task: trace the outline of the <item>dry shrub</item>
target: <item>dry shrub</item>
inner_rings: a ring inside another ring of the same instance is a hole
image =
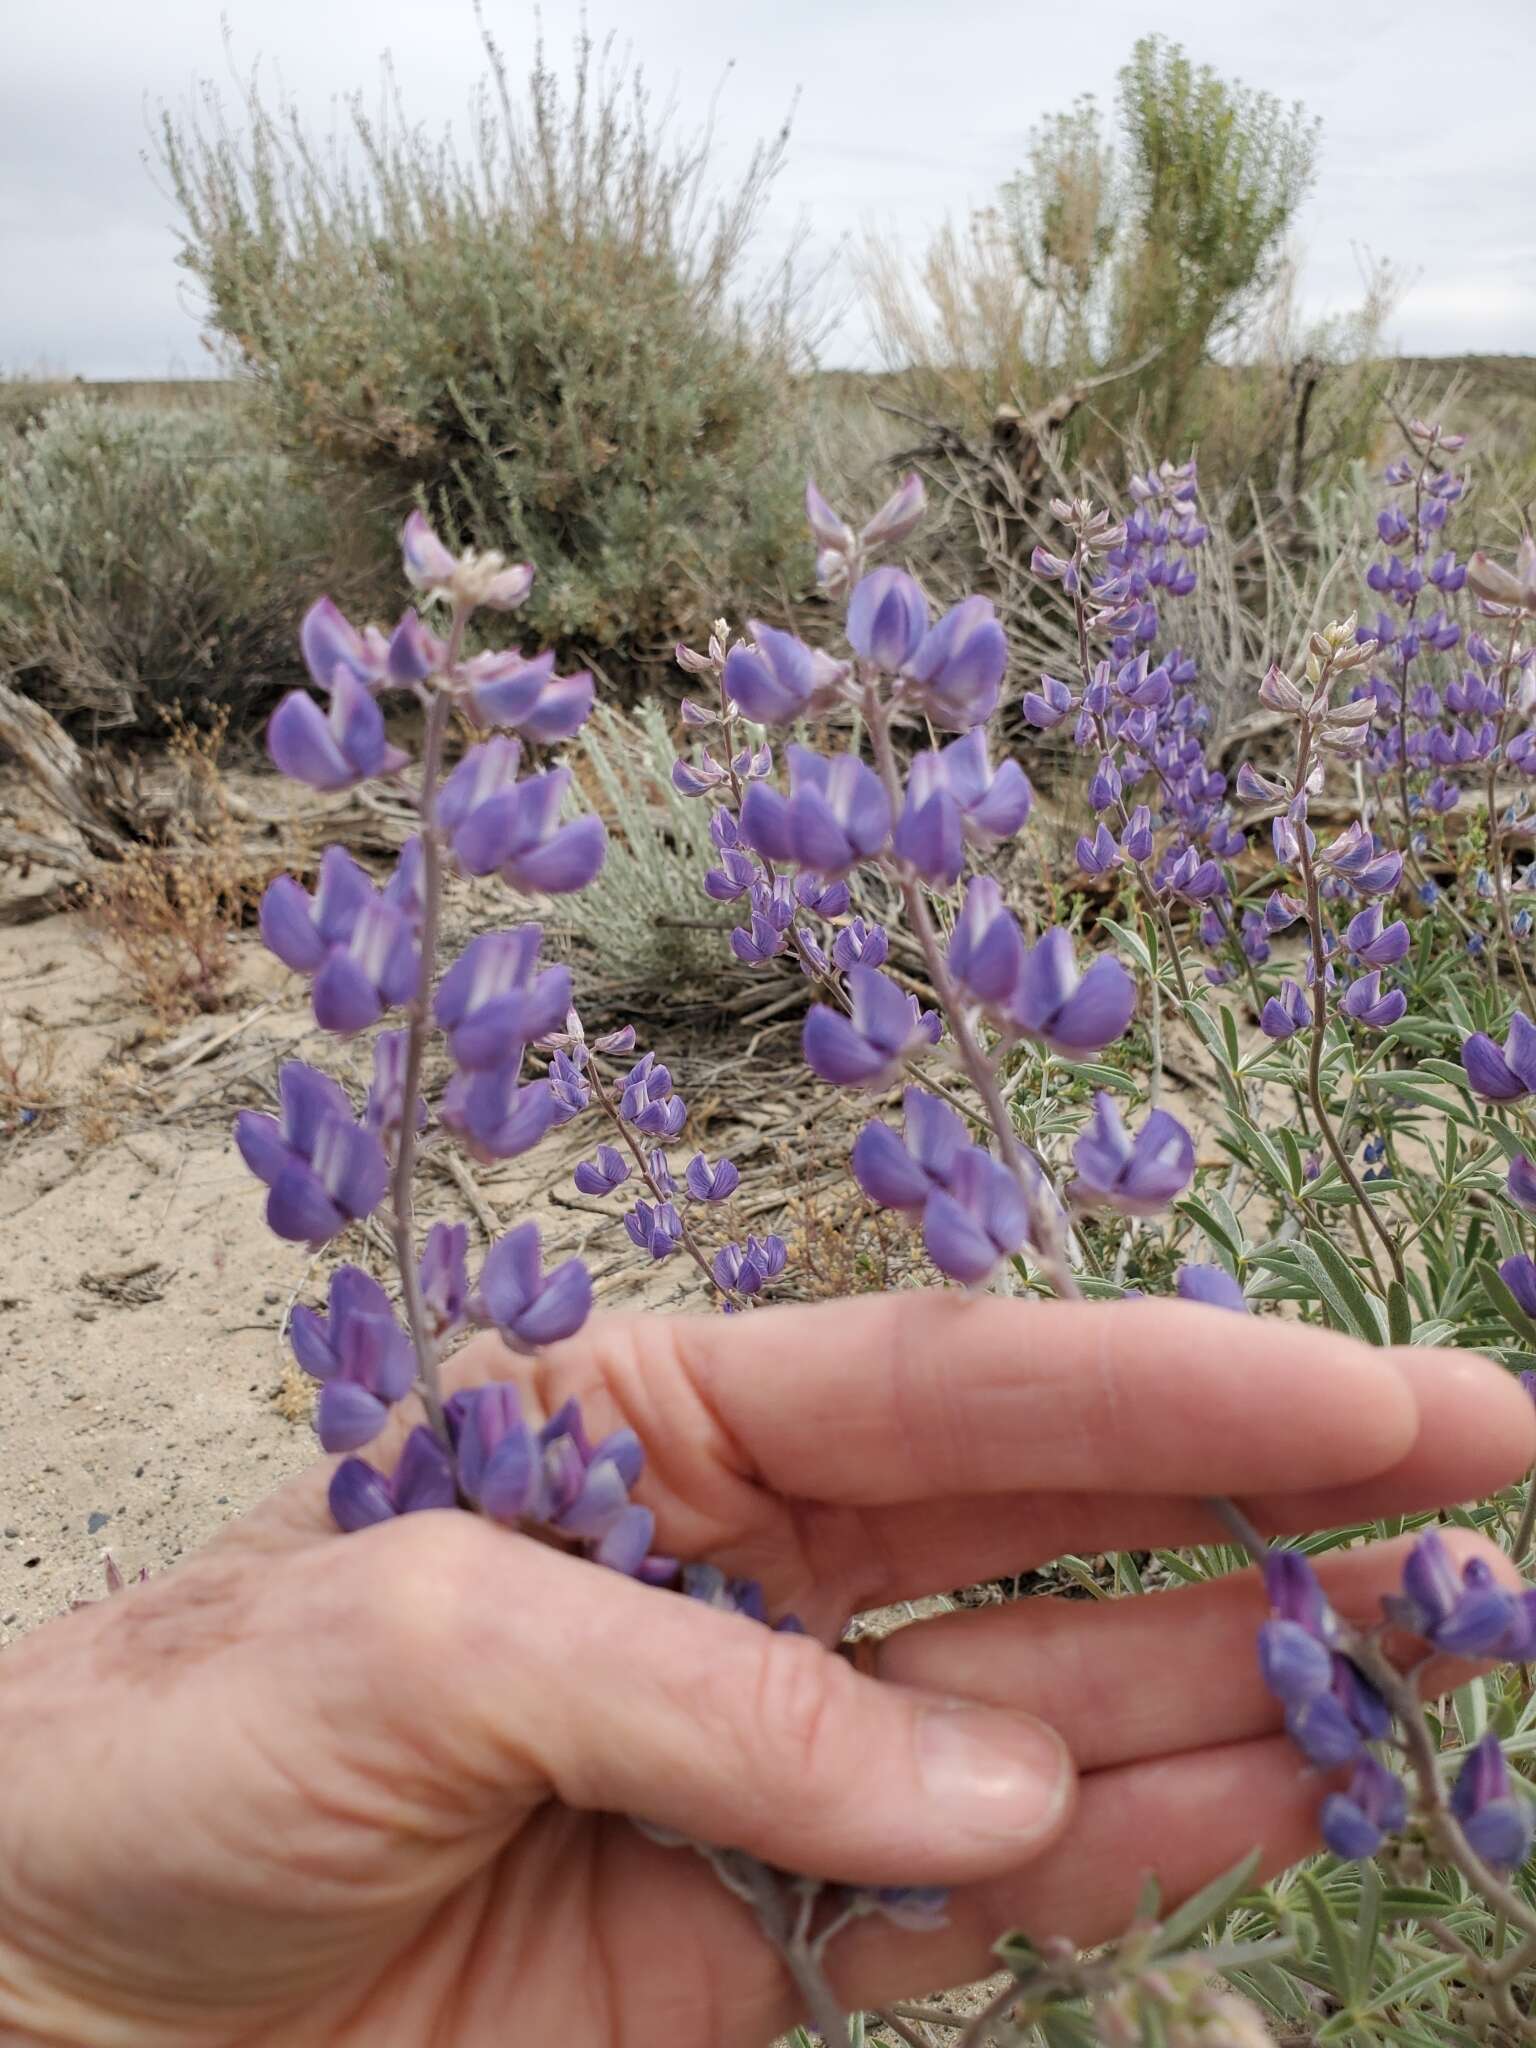
[[[201,733],[182,723],[174,723],[167,753],[185,799],[163,842],[136,846],[89,885],[85,907],[105,937],[128,988],[167,1027],[191,1014],[218,1010],[227,1002],[234,963],[231,934],[250,908],[255,888],[218,764],[226,723],[223,716]]]
[[[42,1025],[25,1015],[0,1038],[0,1136],[16,1135],[62,1107],[62,1099],[54,1080],[58,1044]]]
[[[788,1188],[782,1230],[789,1245],[790,1263],[804,1298],[824,1301],[883,1292],[924,1277],[921,1243],[901,1216],[870,1204],[846,1170],[847,1141],[838,1146],[784,1145],[778,1149]]]

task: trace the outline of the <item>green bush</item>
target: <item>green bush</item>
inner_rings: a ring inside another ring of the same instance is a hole
[[[1153,35],[1138,42],[1120,76],[1116,114],[1108,121],[1090,98],[1040,124],[1029,137],[1025,166],[1002,190],[996,207],[939,231],[914,278],[894,252],[876,243],[865,262],[873,319],[889,364],[934,418],[975,431],[1007,406],[1027,412],[1082,381],[1105,379],[1065,439],[1063,459],[1098,458],[1116,429],[1131,425],[1164,447],[1197,436],[1229,396],[1210,370],[1211,358],[1262,359],[1288,373],[1297,353],[1294,334],[1276,331],[1288,284],[1284,238],[1313,176],[1318,134],[1301,112],[1192,64],[1179,47]]]
[[[524,108],[514,105],[500,56],[488,39],[492,87],[478,99],[469,146],[431,141],[406,124],[392,95],[378,121],[353,102],[349,137],[319,151],[291,110],[269,111],[251,91],[238,134],[217,113],[163,130],[164,157],[185,218],[183,261],[207,293],[211,324],[268,395],[283,443],[319,469],[360,480],[390,525],[415,501],[450,535],[534,561],[540,576],[527,614],[533,631],[589,656],[649,664],[718,611],[723,594],[750,595],[804,557],[786,280],[742,302],[747,248],[785,141],[760,149],[734,192],[712,189],[709,136],[677,144],[635,81],[616,79],[583,41],[569,98],[540,56]]]
[[[55,715],[88,717],[94,725],[162,727],[162,713],[202,719],[221,706],[253,704],[295,669],[297,613],[325,555],[326,523],[320,502],[297,486],[285,458],[266,447],[238,407],[153,407],[76,397],[55,400],[22,430],[0,428],[0,666]]]

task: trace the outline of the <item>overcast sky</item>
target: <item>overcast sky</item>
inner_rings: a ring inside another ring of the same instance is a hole
[[[732,65],[719,113],[727,156],[773,128],[798,95],[792,149],[767,234],[781,237],[804,218],[820,252],[834,252],[873,223],[917,249],[938,220],[985,203],[1018,163],[1030,124],[1087,91],[1109,100],[1116,70],[1138,34],[1160,27],[1225,74],[1303,103],[1324,120],[1320,177],[1299,232],[1307,310],[1341,311],[1359,299],[1360,251],[1393,260],[1408,276],[1391,335],[1406,352],[1536,351],[1536,0],[1183,0],[1176,10],[1121,0],[586,0],[593,35],[616,31],[642,58],[656,88],[702,108]],[[334,96],[376,83],[379,54],[393,53],[411,115],[438,127],[459,114],[482,67],[470,0],[54,0],[43,9],[8,0],[0,120],[0,369],[123,378],[209,373],[196,296],[174,264],[174,208],[143,159],[154,106],[187,107],[200,79],[231,82],[220,22],[227,17],[237,69],[259,60],[324,127]],[[484,0],[487,19],[519,71],[531,53],[538,21],[527,0]],[[562,59],[583,11],[573,0],[543,0],[542,19],[553,53]],[[850,314],[833,352],[851,361],[866,345]]]

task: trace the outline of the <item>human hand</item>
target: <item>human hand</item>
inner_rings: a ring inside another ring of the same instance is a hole
[[[579,1396],[594,1429],[629,1423],[650,1454],[638,1495],[657,1511],[659,1546],[763,1581],[772,1613],[797,1612],[814,1634],[798,1639],[646,1587],[465,1514],[419,1514],[343,1539],[328,1525],[322,1472],[296,1482],[176,1571],[49,1625],[4,1658],[0,1732],[12,1769],[0,1816],[0,2039],[135,2048],[380,2048],[558,2041],[572,2048],[755,2048],[796,2017],[798,1999],[747,1913],[694,1854],[655,1846],[618,1815],[631,1814],[816,1877],[955,1887],[949,1928],[919,1937],[865,1921],[832,1950],[832,1974],[851,2007],[976,1974],[1005,1927],[1094,1942],[1125,1924],[1147,1869],[1177,1899],[1260,1843],[1272,1870],[1312,1848],[1318,1788],[1285,1740],[1257,1673],[1252,1638],[1265,1606],[1255,1575],[1108,1604],[1033,1600],[903,1628],[875,1653],[876,1677],[827,1652],[851,1613],[1081,1552],[1216,1540],[1201,1495],[1234,1494],[1269,1528],[1319,1527],[1489,1493],[1536,1456],[1536,1416],[1513,1379],[1469,1353],[1370,1350],[1316,1330],[1170,1303],[1088,1307],[907,1294],[723,1319],[604,1318],[532,1362],[479,1338],[450,1363],[453,1383],[518,1378],[531,1409]],[[1367,1617],[1396,1576],[1392,1545],[1340,1557],[1323,1578],[1343,1611]]]

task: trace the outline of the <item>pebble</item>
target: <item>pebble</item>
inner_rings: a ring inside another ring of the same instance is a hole
[[[90,1535],[97,1533],[109,1523],[111,1519],[110,1514],[100,1511],[94,1511],[88,1516],[87,1531]]]

